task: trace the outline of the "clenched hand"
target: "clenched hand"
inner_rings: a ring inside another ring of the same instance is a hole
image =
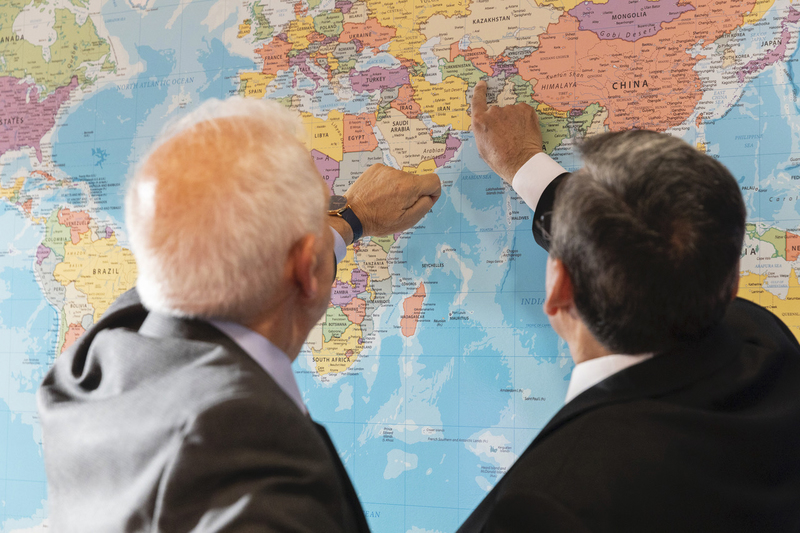
[[[441,195],[441,187],[439,177],[435,174],[414,175],[380,164],[375,164],[365,171],[350,187],[345,194],[352,209],[363,225],[364,236],[383,236],[403,231],[412,227],[428,212]],[[353,238],[343,235],[347,243]]]

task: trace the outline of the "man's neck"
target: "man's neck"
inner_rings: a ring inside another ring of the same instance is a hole
[[[295,360],[310,331],[314,324],[310,323],[305,313],[299,312],[291,300],[283,302],[264,314],[258,319],[245,326],[265,337],[276,347],[285,353],[291,361]]]
[[[570,339],[565,339],[570,347],[570,352],[575,364],[613,354],[601,344],[597,340],[589,331],[586,327],[582,325],[583,326],[574,331]]]

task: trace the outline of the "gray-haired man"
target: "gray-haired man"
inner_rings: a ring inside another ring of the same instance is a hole
[[[722,165],[678,139],[645,130],[606,134],[587,141],[583,147],[584,167],[570,176],[543,152],[536,111],[526,105],[487,108],[485,84],[477,85],[473,102],[473,125],[479,151],[488,164],[535,209],[534,238],[549,251],[544,309],[555,331],[568,342],[575,364],[565,404],[462,526],[460,532],[595,531],[800,531],[800,347],[788,328],[775,316],[755,304],[735,298],[746,211],[737,183]]]
[[[435,175],[414,176],[379,165],[372,167],[348,189],[347,202],[328,217],[328,192],[308,153],[295,135],[301,126],[297,118],[273,102],[233,99],[206,103],[164,134],[137,170],[126,197],[127,225],[139,268],[138,289],[125,293],[83,337],[60,357],[39,390],[39,409],[44,435],[52,527],[59,532],[220,531],[364,532],[368,530],[358,499],[326,431],[309,418],[290,366],[306,337],[329,305],[335,246],[341,249],[357,235],[383,235],[404,230],[416,223],[440,196],[439,181]]]

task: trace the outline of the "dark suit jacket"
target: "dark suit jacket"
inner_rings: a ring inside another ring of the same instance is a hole
[[[788,328],[775,316],[753,303],[736,299],[721,324],[700,341],[646,361],[615,374],[578,396],[558,412],[504,477],[460,528],[459,532],[598,531],[617,532],[800,531],[800,347]],[[537,207],[537,242],[547,245],[541,216],[551,208],[540,201]]]
[[[134,290],[124,294],[80,340],[59,358],[39,389],[39,410],[42,426],[53,530],[82,532],[161,531],[169,532],[196,531],[367,532],[368,528],[356,494],[325,430],[307,418],[262,368],[226,336],[205,322],[176,319],[146,311]]]

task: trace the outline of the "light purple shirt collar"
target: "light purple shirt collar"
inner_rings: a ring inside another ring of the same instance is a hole
[[[254,360],[261,366],[264,370],[295,403],[302,413],[306,414],[307,410],[304,403],[291,366],[291,361],[288,356],[265,337],[237,323],[217,320],[209,320],[210,323],[228,336]]]

